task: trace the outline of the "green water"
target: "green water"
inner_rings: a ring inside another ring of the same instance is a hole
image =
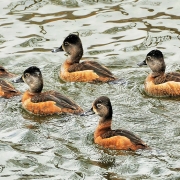
[[[145,179],[180,179],[180,144],[180,129],[179,98],[170,98],[162,99],[148,97],[143,90],[143,83],[145,78],[150,71],[148,67],[138,68],[137,63],[143,60],[148,52],[156,48],[160,49],[164,54],[167,67],[167,71],[180,71],[179,61],[180,57],[179,48],[180,30],[179,2],[174,0],[161,0],[157,1],[139,0],[67,0],[26,0],[0,0],[0,64],[11,72],[20,76],[27,67],[35,65],[41,69],[44,79],[44,90],[55,90],[72,98],[85,110],[89,109],[96,98],[102,95],[108,96],[111,100],[113,108],[113,128],[123,128],[132,131],[143,139],[153,149],[149,151],[143,151],[131,152],[107,150],[93,143],[93,133],[98,123],[98,116],[82,117],[71,115],[40,117],[31,115],[22,109],[20,101],[21,97],[15,97],[11,99],[0,98],[0,179],[16,180],[29,179],[49,179],[56,180],[63,179],[108,180],[119,180],[130,179],[134,180]],[[71,32],[78,32],[83,43],[84,51],[83,59],[94,60],[108,67],[117,77],[127,79],[128,85],[110,84],[66,83],[59,79],[58,74],[61,64],[67,57],[62,53],[51,54],[51,49],[60,46],[65,37]],[[17,89],[23,92],[28,88],[26,84],[13,84]]]

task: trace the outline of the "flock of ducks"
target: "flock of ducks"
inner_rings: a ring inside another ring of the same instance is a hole
[[[87,116],[93,114],[97,114],[100,118],[99,123],[94,133],[94,142],[106,148],[124,150],[150,149],[151,148],[137,136],[131,132],[123,129],[112,130],[111,127],[113,111],[109,97],[103,96],[99,97],[94,101],[91,109],[86,112],[70,98],[56,91],[50,91],[42,92],[43,86],[43,79],[42,74],[39,68],[35,66],[31,66],[24,71],[21,77],[13,81],[14,83],[25,82],[30,88],[22,94],[22,105],[24,109],[31,113],[38,115],[48,115],[65,113],[69,113],[83,116]],[[61,66],[60,75],[59,73],[60,78],[67,82],[81,82],[98,83],[96,82],[106,83],[112,81],[118,81],[118,78],[113,75],[107,68],[94,61],[87,61],[80,62],[81,58],[83,55],[83,46],[78,34],[74,34],[72,33],[65,38],[62,44],[59,48],[52,50],[52,52],[66,51],[67,55],[67,58]],[[164,60],[163,53],[159,50],[152,50],[147,55],[144,61],[138,64],[139,66],[148,65],[152,71],[147,77],[144,84],[145,91],[148,95],[161,97],[164,96],[176,96],[180,95],[180,73],[175,72],[165,73],[166,66]],[[8,82],[1,78],[13,78],[15,75],[7,71],[4,67],[0,66],[0,97],[9,98],[21,95],[21,93],[17,90]]]

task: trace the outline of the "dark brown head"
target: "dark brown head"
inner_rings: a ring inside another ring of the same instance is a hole
[[[68,61],[72,61],[74,63],[78,63],[80,60],[83,54],[83,50],[82,43],[79,37],[79,34],[78,33],[74,34],[76,33],[72,33],[68,35],[64,40],[62,46],[61,46],[58,48],[54,50],[51,51],[54,52],[64,51],[70,56],[71,56],[70,60]]]
[[[147,54],[146,58],[143,62],[138,64],[140,66],[144,65],[148,65],[154,73],[158,73],[165,72],[166,65],[165,64],[163,55],[161,51],[159,50],[153,50],[151,51]]]
[[[25,82],[30,88],[30,92],[35,93],[40,93],[42,91],[43,85],[43,81],[41,72],[39,68],[35,66],[32,66],[28,68],[24,71],[22,76],[18,79],[13,82]]]
[[[88,111],[82,114],[83,116],[95,114],[95,113],[99,115],[101,117],[100,122],[101,123],[105,122],[110,121],[112,120],[112,116],[113,112],[110,100],[109,98],[105,96],[102,96],[98,98],[93,102],[92,108]]]

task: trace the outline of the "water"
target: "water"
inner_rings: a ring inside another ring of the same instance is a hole
[[[14,0],[0,0],[0,20],[0,63],[11,72],[20,76],[25,69],[32,65],[38,66],[42,71],[44,79],[44,90],[55,90],[67,95],[73,99],[86,110],[90,109],[94,99],[102,95],[107,95],[111,100],[113,107],[113,128],[123,128],[132,131],[140,136],[148,145],[152,147],[152,151],[146,151],[128,152],[107,150],[93,143],[93,134],[98,122],[98,116],[81,117],[70,115],[40,117],[31,115],[22,109],[19,97],[15,97],[10,100],[0,98],[0,179],[50,179],[54,180],[65,179],[107,180],[140,179],[180,179],[180,145],[180,131],[179,98],[152,98],[146,95],[143,90],[143,83],[145,78],[150,71],[148,67],[138,68],[137,63],[142,61],[150,50],[157,48],[164,53],[167,71],[180,71],[179,61],[180,57],[179,48],[180,30],[179,2],[174,0],[151,0],[99,0],[63,0],[59,1],[53,0],[24,1]],[[105,65],[118,77],[128,80],[128,85],[109,84],[65,83],[57,77],[61,64],[66,58],[63,53],[51,54],[51,49],[60,46],[65,37],[71,32],[78,32],[83,43],[84,51],[83,59],[91,59]],[[16,88],[23,92],[28,88],[26,84],[13,84]]]

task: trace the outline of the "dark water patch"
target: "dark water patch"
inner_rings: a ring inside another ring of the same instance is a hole
[[[12,25],[14,23],[3,23],[5,24],[1,24],[0,27]],[[7,26],[7,28],[8,28],[8,27]]]
[[[143,42],[137,45],[131,46],[133,47],[127,47],[120,50],[122,50],[127,52],[130,51],[134,51],[143,50],[147,49],[151,47],[155,47],[163,43],[164,42],[169,41],[173,38],[169,35],[156,37],[152,37],[148,32],[148,35],[144,40]]]
[[[131,29],[136,26],[136,23],[131,23],[130,25],[119,27],[115,27],[108,29],[101,33],[108,34],[115,34],[122,31],[127,31],[125,30]]]
[[[15,47],[39,47],[43,45],[39,45],[42,43],[46,41],[47,41],[49,40],[42,37],[33,37],[35,38],[30,38],[30,39],[18,45],[14,46]]]

